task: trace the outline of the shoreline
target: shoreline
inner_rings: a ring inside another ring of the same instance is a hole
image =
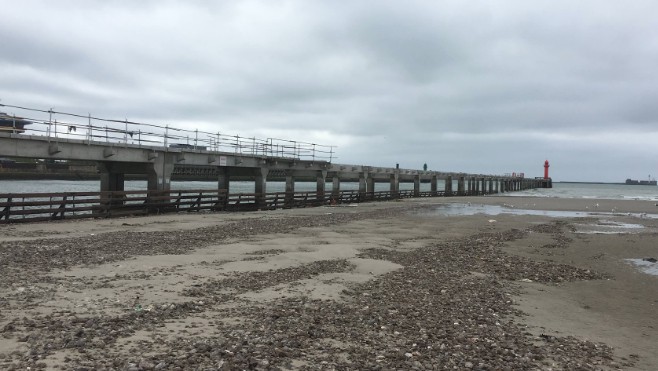
[[[658,213],[658,208],[651,201],[538,198],[517,196],[494,196],[408,200],[360,204],[353,207],[326,207],[246,213],[184,214],[0,226],[0,250],[5,274],[0,280],[0,330],[0,363],[4,368],[44,364],[48,367],[131,367],[145,369],[174,367],[245,367],[290,369],[392,367],[408,368],[448,367],[469,368],[507,366],[514,367],[648,370],[658,362],[656,309],[658,294],[658,277],[642,273],[623,259],[658,257],[655,245],[658,220],[633,216]],[[437,206],[470,204],[518,209],[575,211],[593,214],[577,218],[512,214],[447,216],[435,213]],[[598,228],[611,228],[611,223],[644,226],[611,234],[589,233]]]

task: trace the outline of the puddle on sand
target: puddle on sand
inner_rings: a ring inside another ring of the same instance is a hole
[[[555,217],[559,218],[580,217],[600,217],[605,216],[609,217],[620,216],[625,216],[643,219],[658,219],[658,214],[636,213],[600,212],[566,211],[539,210],[516,208],[512,205],[496,205],[474,204],[451,203],[451,204],[438,205],[434,210],[428,213],[444,216],[467,216],[480,214],[489,215],[498,215],[502,214],[517,215],[529,215]]]
[[[575,224],[576,229],[577,227],[576,233],[585,234],[608,234],[631,233],[638,230],[645,228],[643,225],[639,224],[616,222],[608,220],[602,220],[594,224]]]
[[[494,216],[503,214],[510,215],[517,215],[544,216],[558,218],[583,218],[588,217],[593,218],[621,216],[632,216],[640,218],[658,218],[658,215],[637,214],[619,214],[596,212],[570,211],[537,210],[529,209],[519,209],[515,208],[511,205],[502,205],[469,204],[454,203],[450,204],[438,205],[434,210],[425,214],[444,216],[462,216],[483,215]],[[642,224],[625,223],[608,220],[600,220],[591,224],[576,224],[577,229],[576,233],[591,234],[609,234],[632,233],[644,228]]]
[[[455,203],[451,204],[439,205],[435,210],[430,212],[431,214],[435,214],[443,216],[468,216],[480,214],[489,215],[498,215],[502,214],[519,215],[527,215],[544,216],[560,218],[571,217],[584,217],[593,216],[589,213],[576,211],[556,211],[542,210],[518,209],[511,207],[507,207],[496,205],[472,204],[463,204]]]
[[[658,263],[656,263],[642,259],[624,259],[627,261],[644,273],[652,275],[657,275],[658,277]]]

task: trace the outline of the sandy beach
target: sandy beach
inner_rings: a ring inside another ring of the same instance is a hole
[[[28,224],[0,225],[0,369],[121,370],[256,369],[403,370],[467,369],[482,370],[656,370],[658,357],[658,276],[641,270],[658,271],[658,224],[656,203],[647,201],[503,197],[482,197],[420,199],[328,207],[246,213],[167,214],[157,216]]]

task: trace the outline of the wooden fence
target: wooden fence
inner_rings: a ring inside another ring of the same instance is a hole
[[[103,218],[120,216],[154,214],[169,212],[232,211],[248,211],[311,207],[326,205],[379,201],[417,197],[433,197],[450,196],[444,192],[384,191],[373,192],[343,191],[336,193],[298,192],[290,193],[282,192],[259,194],[255,193],[229,194],[224,190],[172,190],[165,191],[80,192],[0,194],[0,223],[31,222],[51,220],[86,218]]]

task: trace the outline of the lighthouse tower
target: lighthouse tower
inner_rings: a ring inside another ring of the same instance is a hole
[[[549,179],[549,162],[547,159],[544,164],[544,179]]]

